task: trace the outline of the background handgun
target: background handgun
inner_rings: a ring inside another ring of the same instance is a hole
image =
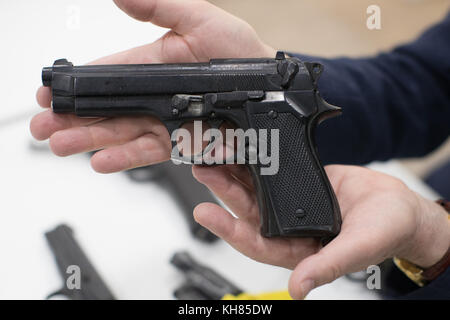
[[[318,157],[314,140],[314,129],[321,120],[340,114],[340,108],[330,105],[321,98],[317,89],[317,81],[323,69],[320,64],[303,62],[296,58],[288,58],[280,51],[275,58],[241,59],[226,59],[212,60],[207,63],[128,65],[104,65],[74,66],[65,59],[57,60],[52,67],[45,67],[42,72],[43,85],[52,87],[52,108],[55,113],[72,113],[82,117],[111,117],[129,115],[140,116],[153,115],[164,123],[170,134],[187,122],[194,120],[206,121],[213,128],[219,128],[224,121],[242,129],[269,130],[268,141],[271,130],[279,130],[279,171],[272,175],[261,175],[262,163],[248,164],[254,180],[260,213],[261,233],[265,236],[302,236],[328,238],[334,237],[340,230],[341,219],[338,202]],[[180,156],[179,160],[192,162],[192,157]],[[178,141],[172,141],[175,150]]]
[[[60,275],[64,280],[64,284],[61,289],[49,295],[48,298],[58,295],[62,295],[73,300],[114,300],[115,298],[85,254],[73,236],[73,232],[71,228],[63,224],[58,226],[53,230],[44,234],[54,255]],[[80,273],[79,284],[79,288],[69,288],[67,284],[68,279],[73,274],[68,271],[71,266],[76,266]]]
[[[176,201],[185,217],[192,235],[197,239],[206,242],[212,242],[218,239],[215,235],[195,221],[193,217],[193,209],[199,204],[205,202],[210,202],[217,203],[216,199],[207,188],[196,180],[192,175],[191,167],[184,164],[176,165],[169,161],[149,166],[132,169],[126,172],[133,181],[142,182],[152,181],[157,183],[169,192]]]

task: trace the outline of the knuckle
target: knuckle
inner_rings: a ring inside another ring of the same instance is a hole
[[[329,283],[342,276],[343,275],[342,268],[337,264],[333,264],[330,266],[330,270],[331,278],[327,279],[326,282]]]

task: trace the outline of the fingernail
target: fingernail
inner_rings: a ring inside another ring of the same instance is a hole
[[[304,281],[300,284],[300,288],[302,296],[302,299],[304,299],[309,292],[314,288],[314,281],[309,279]]]

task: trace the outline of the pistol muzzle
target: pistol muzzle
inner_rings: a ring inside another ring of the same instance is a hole
[[[51,86],[52,78],[53,68],[51,67],[44,67],[42,70],[42,82],[44,86],[49,87]]]

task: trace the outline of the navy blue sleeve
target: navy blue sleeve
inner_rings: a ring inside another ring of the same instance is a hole
[[[421,156],[428,153],[440,145],[450,135],[450,13],[443,21],[428,30],[414,42],[398,47],[390,52],[367,58],[340,58],[330,59],[292,54],[305,61],[319,61],[325,66],[324,71],[318,83],[321,94],[328,102],[344,108],[342,116],[325,121],[317,128],[317,142],[321,158],[324,163],[364,164],[376,160]]]

